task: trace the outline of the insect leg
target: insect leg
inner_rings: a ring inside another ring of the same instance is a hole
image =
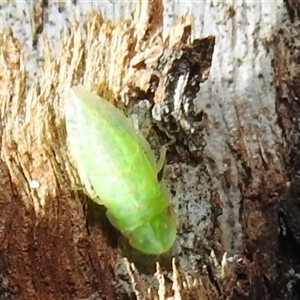
[[[159,159],[157,163],[157,178],[159,182],[162,180],[164,168],[166,158],[166,154],[167,148],[165,146],[161,146],[163,147],[160,150],[160,155]]]

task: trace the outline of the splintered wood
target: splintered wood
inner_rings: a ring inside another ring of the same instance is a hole
[[[158,102],[163,101],[165,91],[162,90],[173,61],[188,53],[191,29],[191,22],[189,14],[179,18],[170,30],[170,35],[163,38],[161,5],[147,5],[141,0],[133,18],[120,22],[104,21],[100,13],[93,11],[87,16],[85,23],[74,20],[61,35],[59,45],[53,45],[45,34],[43,37],[43,60],[39,65],[34,80],[27,76],[26,64],[23,60],[23,50],[11,31],[6,31],[1,37],[1,53],[2,69],[0,70],[1,100],[2,137],[3,141],[1,154],[2,158],[8,165],[13,182],[28,205],[34,204],[35,212],[43,214],[43,208],[48,201],[70,185],[80,186],[79,178],[70,163],[65,142],[65,132],[62,112],[64,91],[73,84],[82,84],[89,89],[96,91],[110,101],[132,101],[148,94],[148,100]],[[147,20],[151,20],[151,24],[145,21],[145,11],[150,14]],[[166,62],[170,68],[163,69]],[[201,77],[206,72],[200,72]]]

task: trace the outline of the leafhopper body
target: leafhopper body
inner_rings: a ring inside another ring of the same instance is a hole
[[[169,195],[163,181],[159,181],[157,177],[159,170],[153,153],[144,137],[137,133],[129,120],[113,105],[82,87],[77,86],[71,89],[67,98],[65,111],[67,135],[70,151],[78,167],[79,175],[86,186],[91,185],[98,197],[93,199],[97,203],[105,205],[107,209],[107,215],[111,223],[127,238],[132,246],[142,252],[152,254],[160,254],[169,250],[175,240],[177,223],[175,215],[169,201]]]

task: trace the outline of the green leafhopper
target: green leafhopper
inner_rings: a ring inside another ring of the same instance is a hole
[[[82,87],[78,86],[71,88],[66,100],[65,112],[67,135],[70,151],[77,165],[80,177],[86,187],[91,186],[98,198],[92,199],[97,203],[105,205],[107,209],[107,216],[112,224],[128,239],[131,246],[145,253],[154,254],[160,254],[169,250],[175,240],[177,225],[175,214],[169,200],[169,195],[164,183],[157,178],[159,167],[147,141],[141,134],[137,133],[130,121],[115,107],[110,103]]]

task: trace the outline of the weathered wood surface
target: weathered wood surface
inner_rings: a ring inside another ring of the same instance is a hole
[[[87,15],[90,3],[13,2],[1,3],[0,16],[0,68],[1,163],[0,170],[0,299],[126,299],[133,290],[127,283],[130,279],[123,271],[117,250],[118,234],[106,220],[103,209],[88,201],[75,187],[81,184],[68,154],[62,111],[64,90],[72,84],[79,82],[113,100],[136,102],[141,96],[157,103],[166,96],[164,76],[159,76],[157,94],[149,94],[154,69],[164,75],[169,74],[162,63],[157,67],[155,63],[161,52],[185,54],[191,27],[195,38],[215,36],[212,61],[202,71],[203,79],[195,102],[198,112],[196,137],[189,139],[188,129],[179,137],[174,133],[176,143],[170,146],[165,167],[165,175],[172,193],[172,201],[179,218],[178,238],[170,255],[160,261],[165,276],[173,255],[181,278],[173,274],[175,297],[185,299],[298,299],[299,244],[300,213],[298,208],[299,152],[298,138],[299,82],[299,3],[295,1],[249,1],[232,3],[217,1],[182,2],[162,1],[136,2],[94,2],[96,11]],[[140,270],[141,278],[134,277],[139,283],[134,289],[144,299],[152,275],[143,275],[144,266],[141,261],[150,259],[153,266],[157,258],[137,257],[133,255],[132,259]],[[157,130],[152,143],[157,147],[170,139]],[[141,126],[149,126],[142,116],[146,109],[141,105],[142,114],[133,109]],[[199,148],[189,143],[196,138],[203,142]],[[175,14],[181,16],[169,32]],[[155,277],[159,280],[162,294],[162,278],[159,271]],[[167,297],[172,285],[166,280]],[[193,23],[185,13],[187,8],[192,15]],[[74,12],[80,22],[71,18]],[[159,129],[168,129],[157,122]],[[163,40],[169,34],[169,43]],[[185,285],[178,287],[184,279]]]

